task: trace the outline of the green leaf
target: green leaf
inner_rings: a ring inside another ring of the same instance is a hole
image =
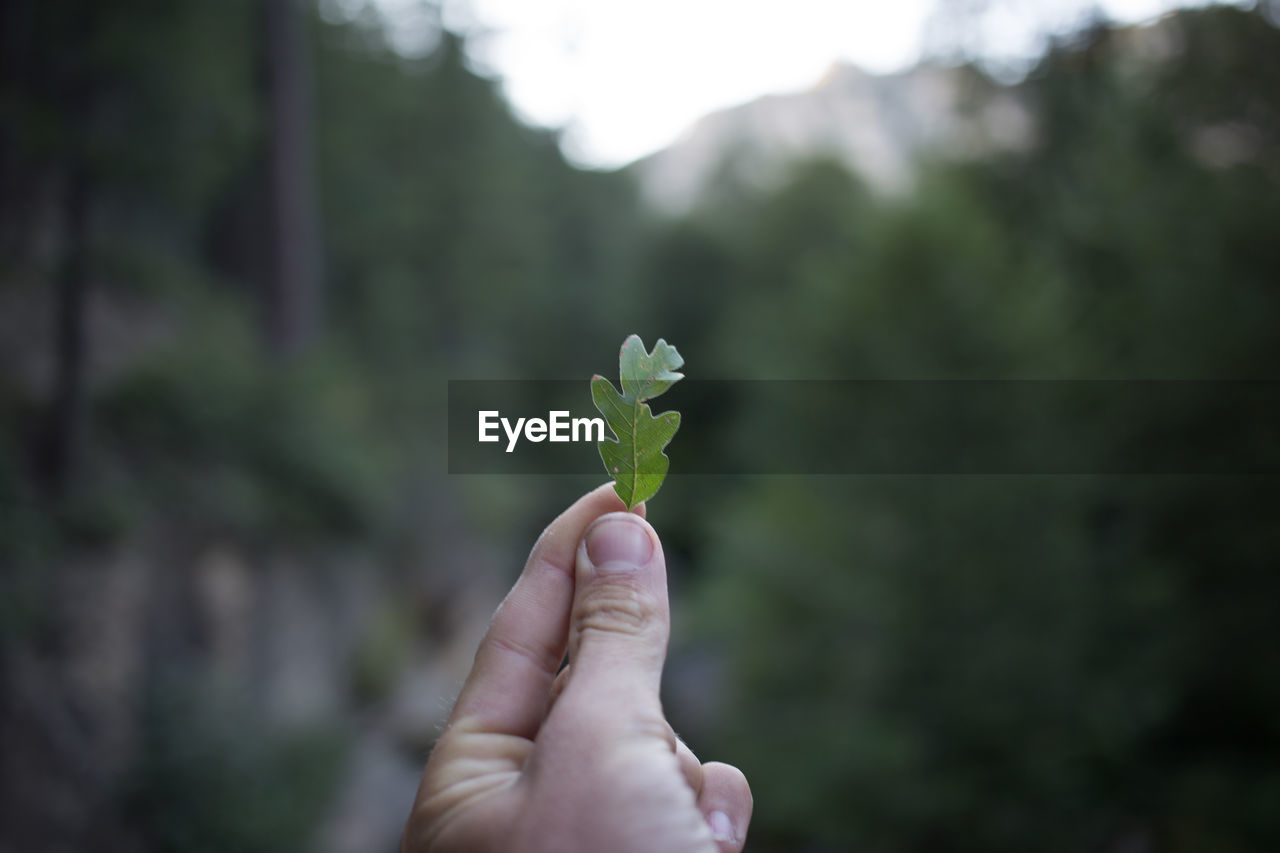
[[[646,353],[642,340],[634,334],[624,341],[619,354],[622,394],[618,392],[609,380],[599,375],[594,375],[591,381],[592,400],[604,417],[617,440],[605,439],[597,444],[607,472],[615,479],[615,489],[629,509],[653,496],[658,490],[668,470],[669,460],[663,451],[680,426],[680,413],[675,411],[654,415],[645,401],[661,395],[684,376],[675,370],[683,365],[683,359],[675,349],[660,338],[651,353]]]

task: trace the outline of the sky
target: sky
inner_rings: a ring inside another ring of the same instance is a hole
[[[815,85],[836,62],[850,62],[872,72],[887,73],[913,65],[922,54],[940,0],[642,0],[442,0],[440,17],[447,28],[466,35],[475,70],[497,79],[519,117],[530,124],[560,129],[566,155],[579,166],[615,168],[668,145],[707,113],[767,94],[801,90]],[[1075,24],[1094,6],[1116,21],[1137,22],[1152,19],[1185,0],[998,0],[980,28],[981,42],[995,67],[1014,74],[1038,51],[1045,34]],[[422,0],[374,0],[392,25],[392,43],[406,52],[429,49],[439,19]],[[340,7],[355,0],[335,0]]]

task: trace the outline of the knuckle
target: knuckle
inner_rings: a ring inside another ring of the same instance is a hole
[[[665,753],[677,754],[677,740],[674,732],[659,708],[637,707],[633,715],[625,723],[625,734],[638,741],[663,744]]]
[[[614,585],[603,585],[587,592],[580,601],[574,615],[576,627],[580,633],[596,631],[615,634],[638,635],[649,631],[656,621],[657,607],[652,598],[638,590]]]

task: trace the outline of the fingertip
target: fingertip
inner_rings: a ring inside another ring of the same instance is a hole
[[[707,762],[703,767],[703,786],[698,798],[698,807],[703,814],[722,853],[738,853],[744,848],[753,808],[753,799],[747,779],[737,767],[719,762]]]
[[[616,482],[613,480],[608,480],[597,487],[589,494],[594,494],[606,491],[616,499],[617,507],[617,511],[627,512],[637,515],[642,518],[647,518],[647,507],[646,502],[642,501],[629,509],[617,492]]]
[[[712,832],[713,838],[717,843],[732,843],[737,840],[731,820],[724,811],[716,810],[707,815],[707,822]]]
[[[652,561],[657,550],[656,533],[644,519],[631,513],[615,512],[600,516],[589,525],[584,535],[584,552],[588,565],[597,572],[605,572],[643,568]]]
[[[642,686],[655,700],[669,633],[669,615],[664,558],[657,533],[645,519],[633,513],[619,511],[599,516],[587,527],[578,548],[574,602],[570,625],[569,656],[591,684],[629,682],[628,696],[632,687]]]

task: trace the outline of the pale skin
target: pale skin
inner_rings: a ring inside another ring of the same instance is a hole
[[[580,498],[541,534],[517,582],[496,613],[443,732],[429,758],[402,841],[401,853],[552,853],[739,853],[744,845],[752,808],[751,792],[743,773],[728,764],[700,761],[675,735],[662,710],[658,692],[670,628],[664,556],[656,533],[644,519],[643,504],[629,514],[608,483]],[[567,652],[570,665],[559,671]]]

